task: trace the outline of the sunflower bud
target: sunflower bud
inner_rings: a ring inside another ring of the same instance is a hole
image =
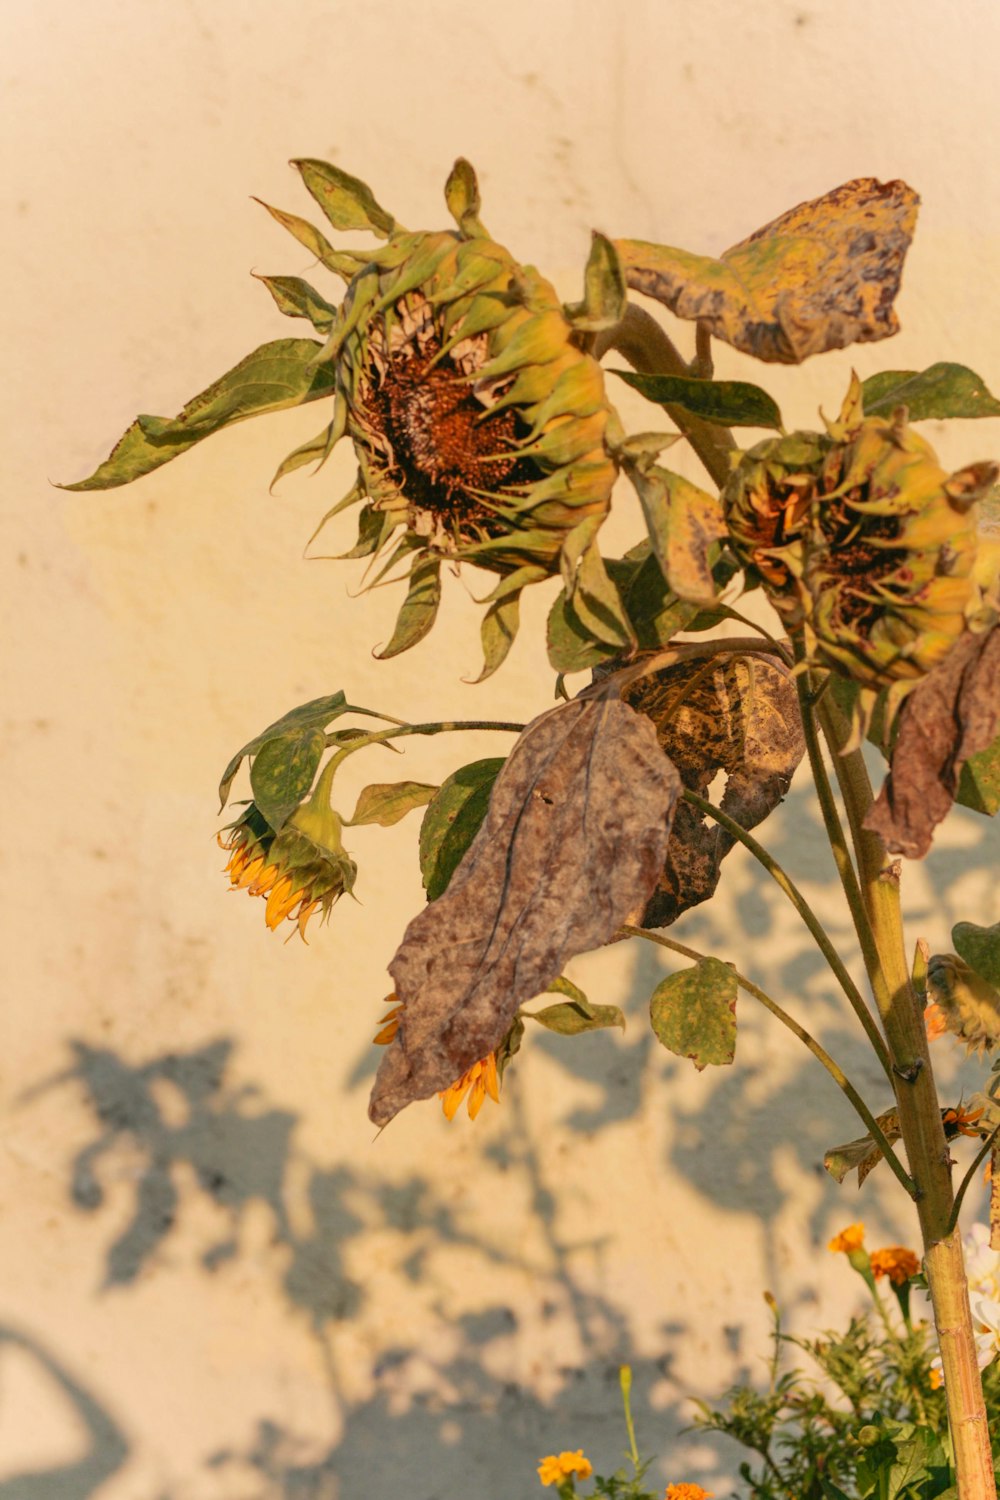
[[[824,434],[803,432],[761,443],[746,454],[725,488],[724,500],[734,551],[759,578],[790,629],[805,626],[819,660],[872,689],[923,677],[944,658],[980,608],[983,587],[977,577],[978,527],[977,504],[998,474],[994,464],[976,464],[949,476],[940,466],[930,445],[908,427],[904,408],[890,419],[864,418],[859,385],[855,376],[840,416]]]
[[[318,909],[324,921],[338,898],[353,888],[358,868],[342,848],[340,817],[328,804],[326,789],[317,789],[320,794],[298,808],[276,834],[253,803],[225,836],[219,835],[220,845],[231,853],[227,867],[233,889],[247,889],[251,895],[266,898],[265,922],[272,931],[285,919],[296,924],[304,941],[307,922]]]
[[[408,562],[411,582],[410,602],[384,655],[396,654],[426,634],[436,613],[440,559],[465,561],[505,576],[492,597],[512,640],[519,589],[562,569],[569,575],[607,512],[617,467],[606,441],[610,412],[600,365],[579,347],[572,322],[548,282],[487,236],[478,219],[478,193],[471,167],[459,161],[445,191],[459,231],[408,233],[397,228],[352,279],[321,359],[335,364],[339,414],[330,430],[332,441],[346,433],[353,443],[360,467],[358,484],[343,504],[364,501],[356,556],[391,552],[389,564]]]

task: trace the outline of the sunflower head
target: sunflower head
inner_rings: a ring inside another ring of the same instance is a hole
[[[550,284],[489,237],[478,219],[478,192],[471,166],[458,162],[445,189],[457,230],[411,233],[394,226],[387,240],[352,277],[320,360],[334,363],[339,405],[330,437],[350,436],[359,464],[358,482],[344,503],[362,502],[359,544],[352,555],[389,554],[388,567],[406,565],[425,605],[416,628],[413,610],[383,655],[405,649],[429,629],[435,612],[429,603],[441,559],[472,563],[504,577],[492,598],[510,607],[522,587],[562,569],[569,574],[607,512],[618,467],[607,436],[612,417],[599,364],[581,348],[581,331],[594,328],[592,301],[566,310]]]
[[[340,816],[327,803],[325,790],[319,801],[314,798],[297,809],[277,834],[252,802],[243,815],[218,841],[230,854],[227,869],[233,889],[243,889],[266,900],[265,922],[274,931],[285,919],[295,924],[304,940],[307,923],[317,910],[324,921],[338,898],[353,888],[358,868],[342,848]]]
[[[908,426],[904,408],[890,418],[864,417],[859,384],[854,376],[841,414],[825,433],[800,433],[762,443],[746,454],[727,485],[724,498],[734,546],[745,566],[753,569],[790,628],[804,623],[817,659],[872,689],[916,681],[943,660],[981,604],[983,590],[976,571],[979,544],[977,504],[997,477],[995,464],[975,464],[950,476],[940,465],[930,445]]]

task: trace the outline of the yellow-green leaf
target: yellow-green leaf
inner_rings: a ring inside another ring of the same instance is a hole
[[[961,922],[952,929],[952,939],[956,951],[976,974],[996,990],[1000,991],[1000,922],[986,928],[970,922]]]
[[[244,757],[255,755],[269,739],[282,736],[288,731],[324,728],[347,710],[348,706],[343,690],[333,694],[312,700],[289,711],[248,742],[232,757],[223,774],[219,787],[220,805],[224,807],[228,798],[230,789]]]
[[[278,832],[289,816],[310,791],[326,742],[323,730],[317,727],[292,728],[267,739],[254,756],[251,764],[250,779],[254,802],[274,830]]]
[[[348,284],[369,259],[355,252],[335,250],[323,234],[310,223],[300,217],[276,208],[260,199],[254,199],[284,228],[301,244],[311,252],[323,266],[341,277]]]
[[[710,1065],[730,1065],[735,1058],[737,981],[732,966],[709,956],[699,961],[692,967],[667,976],[656,988],[650,1002],[650,1015],[652,1027],[659,1041],[677,1055],[690,1059],[699,1071]]]
[[[712,603],[719,594],[712,569],[719,552],[718,545],[728,534],[721,501],[684,478],[661,467],[640,462],[625,466],[640,498],[653,550],[671,590],[678,598],[699,603]]]
[[[359,826],[373,823],[385,827],[393,826],[409,812],[417,808],[426,806],[440,789],[435,785],[406,780],[397,783],[381,784],[371,784],[361,791],[353,816],[345,826]]]
[[[629,286],[662,302],[680,317],[700,320],[715,336],[766,362],[798,363],[816,353],[889,337],[900,327],[892,307],[900,285],[903,261],[913,235],[919,198],[904,182],[859,178],[795,207],[714,259],[675,248],[629,240],[616,242]]]
[[[263,345],[185,405],[175,419],[140,414],[119,441],[109,456],[89,478],[62,487],[76,492],[120,487],[153,471],[212,434],[237,421],[317,400],[332,395],[335,376],[330,367],[312,365],[322,345],[310,339],[282,339]]]
[[[956,363],[938,362],[922,372],[906,371],[883,371],[867,379],[861,387],[865,415],[884,415],[901,405],[906,405],[910,420],[969,418],[1000,416],[1000,402],[990,392],[980,377],[968,368]]]

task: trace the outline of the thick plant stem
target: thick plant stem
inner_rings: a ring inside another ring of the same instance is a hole
[[[916,1203],[925,1253],[925,1265],[942,1357],[944,1384],[960,1500],[996,1500],[996,1489],[987,1418],[977,1360],[959,1229],[952,1225],[954,1202],[949,1155],[931,1065],[920,1000],[913,987],[905,950],[899,893],[899,865],[890,861],[880,839],[863,827],[873,796],[860,751],[844,756],[845,725],[826,695],[817,706],[855,841],[863,900],[878,959],[879,983],[873,989],[890,1049],[901,1134],[918,1193]]]
[[[691,369],[657,320],[635,304],[629,304],[624,317],[616,326],[597,338],[592,353],[598,359],[611,350],[617,351],[640,373],[690,377]],[[688,440],[714,482],[721,488],[725,484],[731,469],[730,455],[737,446],[731,431],[709,422],[671,403],[663,407]]]

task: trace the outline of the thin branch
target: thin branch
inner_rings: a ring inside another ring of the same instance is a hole
[[[822,1065],[848,1098],[895,1174],[910,1196],[915,1197],[915,1185],[895,1154],[883,1130],[857,1090],[834,1060],[814,1037],[758,986],[735,969],[734,974],[737,984],[756,999],[806,1046]],[[696,962],[703,960],[705,955],[675,940],[643,928],[626,925],[620,929],[620,933],[632,937],[640,937],[687,957]]]
[[[799,889],[771,854],[739,824],[720,809],[687,788],[684,793],[685,800],[718,823],[749,851],[768,872],[789,899],[813,937],[865,1030],[888,1078],[892,1079],[891,1062],[885,1042],[869,1009],[827,933]]]

